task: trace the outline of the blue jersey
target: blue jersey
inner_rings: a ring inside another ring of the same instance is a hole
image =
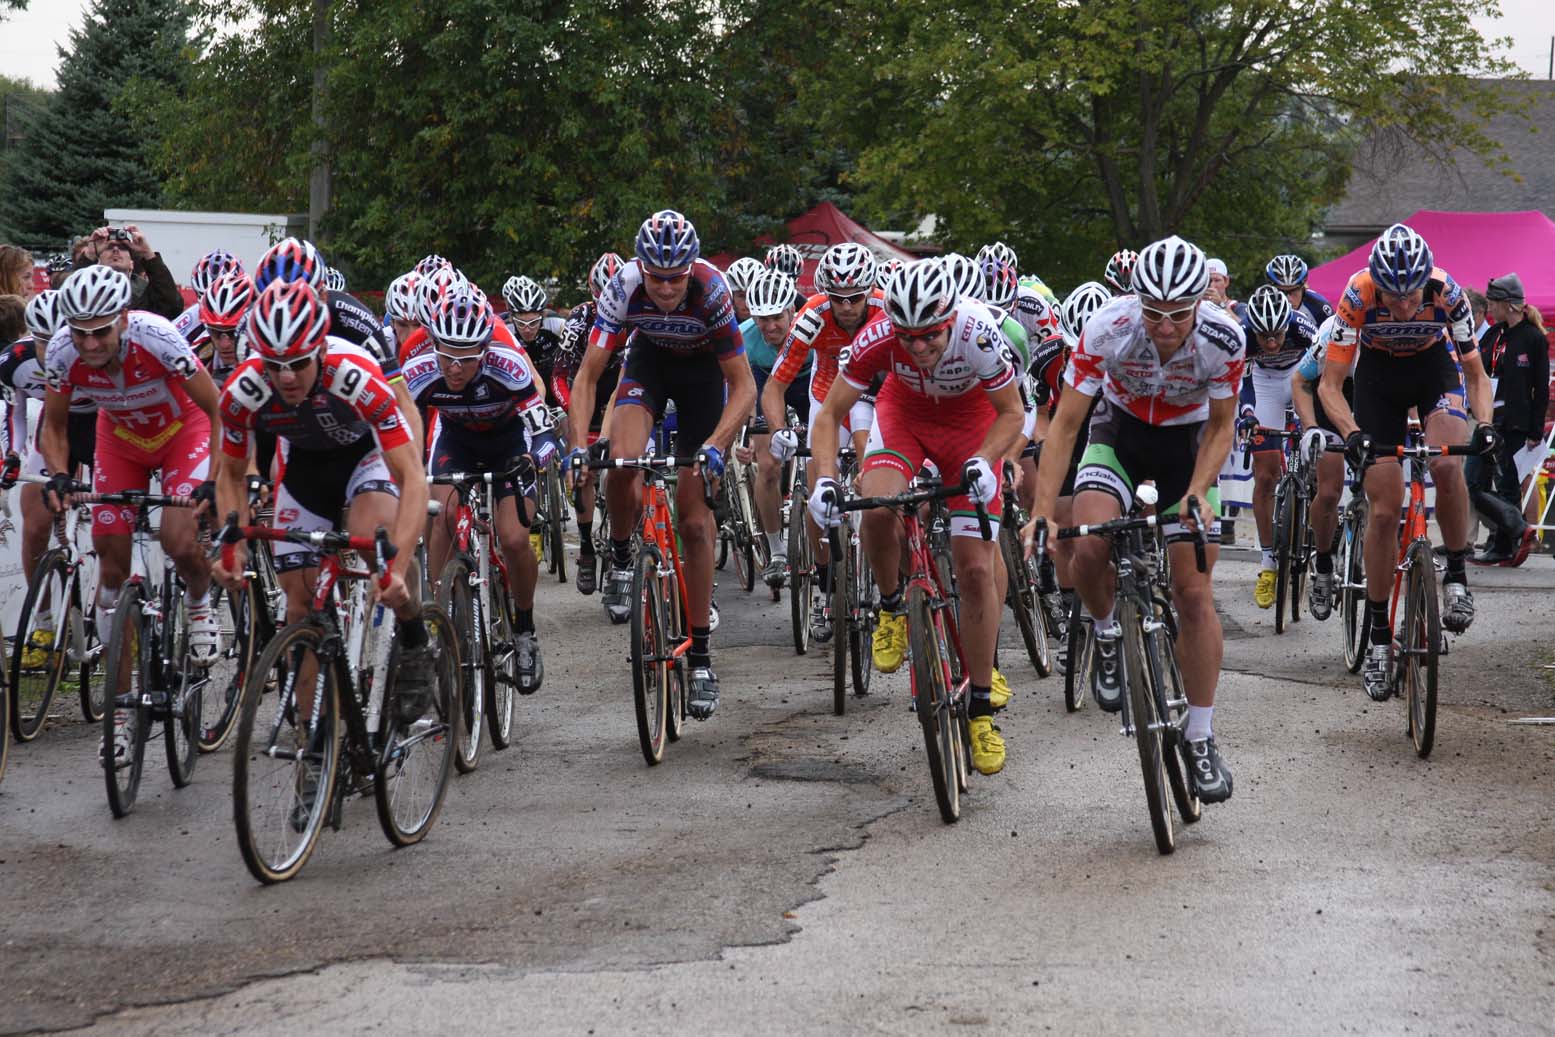
[[[1320,327],[1335,312],[1334,308],[1325,297],[1306,288],[1299,309],[1304,310],[1310,316],[1314,327]]]
[[[1303,308],[1297,308],[1291,311],[1282,343],[1274,349],[1267,349],[1258,340],[1250,326],[1244,311],[1241,323],[1245,341],[1245,355],[1252,364],[1265,370],[1280,371],[1289,371],[1296,367],[1317,337],[1317,326]]]

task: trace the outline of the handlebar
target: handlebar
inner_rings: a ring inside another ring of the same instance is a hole
[[[939,484],[915,490],[910,489],[900,494],[889,496],[865,497],[839,497],[835,490],[829,487],[824,492],[829,503],[840,512],[858,511],[885,508],[901,512],[910,512],[921,504],[968,493],[966,484],[949,485]],[[979,523],[979,530],[983,540],[991,541],[993,536],[986,504],[973,500]],[[834,526],[828,529],[828,540],[834,550],[840,550],[840,539]]]
[[[329,551],[352,550],[374,558],[374,573],[379,575],[379,589],[387,587],[390,565],[398,552],[385,527],[378,526],[372,538],[353,536],[347,532],[330,530],[310,531],[251,525],[240,526],[238,512],[230,512],[217,538],[224,568],[231,570],[236,567],[236,545],[244,540],[287,541]]]
[[[1083,524],[1058,528],[1055,535],[1060,539],[1073,539],[1089,536],[1110,536],[1120,533],[1157,528],[1162,523],[1159,514],[1126,516],[1096,524]],[[1196,570],[1202,574],[1207,568],[1206,548],[1207,541],[1204,529],[1198,523],[1193,531],[1193,540]],[[1034,539],[1034,550],[1039,556],[1046,552],[1049,534],[1046,519],[1037,519]],[[1190,495],[1186,503],[1186,509],[1197,516],[1199,509],[1199,502],[1196,495]]]

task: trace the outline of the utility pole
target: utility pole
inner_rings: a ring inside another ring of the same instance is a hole
[[[309,240],[316,240],[330,204],[331,174],[329,150],[325,134],[326,125],[325,114],[326,70],[324,57],[329,41],[329,0],[313,0],[312,36],[314,62],[311,107],[314,136],[310,149],[312,159],[309,186],[309,206],[307,232]]]

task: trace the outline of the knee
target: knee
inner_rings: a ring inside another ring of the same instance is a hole
[[[980,594],[991,592],[995,589],[993,564],[989,552],[979,552],[974,556],[962,556],[955,559],[956,574],[959,585],[965,590],[968,597],[974,597]]]
[[[688,549],[694,546],[698,547],[712,545],[712,523],[709,515],[699,515],[683,518],[676,529],[683,543]]]
[[[1433,482],[1439,491],[1444,490],[1451,492],[1462,490],[1466,486],[1463,471],[1463,466],[1458,458],[1436,458],[1430,464],[1430,471]]]
[[[1213,595],[1209,581],[1205,579],[1174,587],[1172,591],[1172,602],[1180,616],[1196,622],[1203,622],[1215,616]]]

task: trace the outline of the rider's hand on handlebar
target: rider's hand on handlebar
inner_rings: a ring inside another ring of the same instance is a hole
[[[793,459],[797,454],[799,443],[797,434],[791,429],[784,428],[772,433],[769,449],[773,457],[780,462],[785,463]]]
[[[49,478],[44,488],[44,500],[46,505],[51,512],[57,513],[65,510],[68,505],[68,498],[72,490],[73,482],[68,475],[61,473],[56,473]]]
[[[962,472],[962,481],[967,495],[973,502],[986,505],[992,502],[998,497],[999,487],[992,467],[987,460],[979,456],[975,456],[965,461]]]
[[[16,484],[20,474],[21,464],[21,459],[15,452],[6,453],[3,463],[0,463],[0,490],[7,490]]]
[[[1372,436],[1358,428],[1345,438],[1345,455],[1351,466],[1358,471],[1362,470],[1369,459],[1373,443]]]
[[[698,453],[694,471],[709,479],[721,479],[724,473],[725,464],[722,452],[715,446],[711,444],[704,444]]]
[[[1487,424],[1476,424],[1470,439],[1470,443],[1481,456],[1489,456],[1495,453],[1500,445],[1501,437],[1493,427]]]
[[[390,566],[384,585],[380,587],[379,583],[375,580],[371,583],[376,599],[392,610],[397,610],[410,602],[409,588],[402,574]]]
[[[835,479],[821,478],[817,482],[808,502],[809,511],[816,524],[823,529],[839,526],[842,521],[842,511],[837,505],[841,503],[842,495],[841,488]]]
[[[1314,427],[1306,430],[1303,434],[1300,446],[1300,456],[1314,463],[1323,456],[1327,445],[1327,435],[1323,429]]]

